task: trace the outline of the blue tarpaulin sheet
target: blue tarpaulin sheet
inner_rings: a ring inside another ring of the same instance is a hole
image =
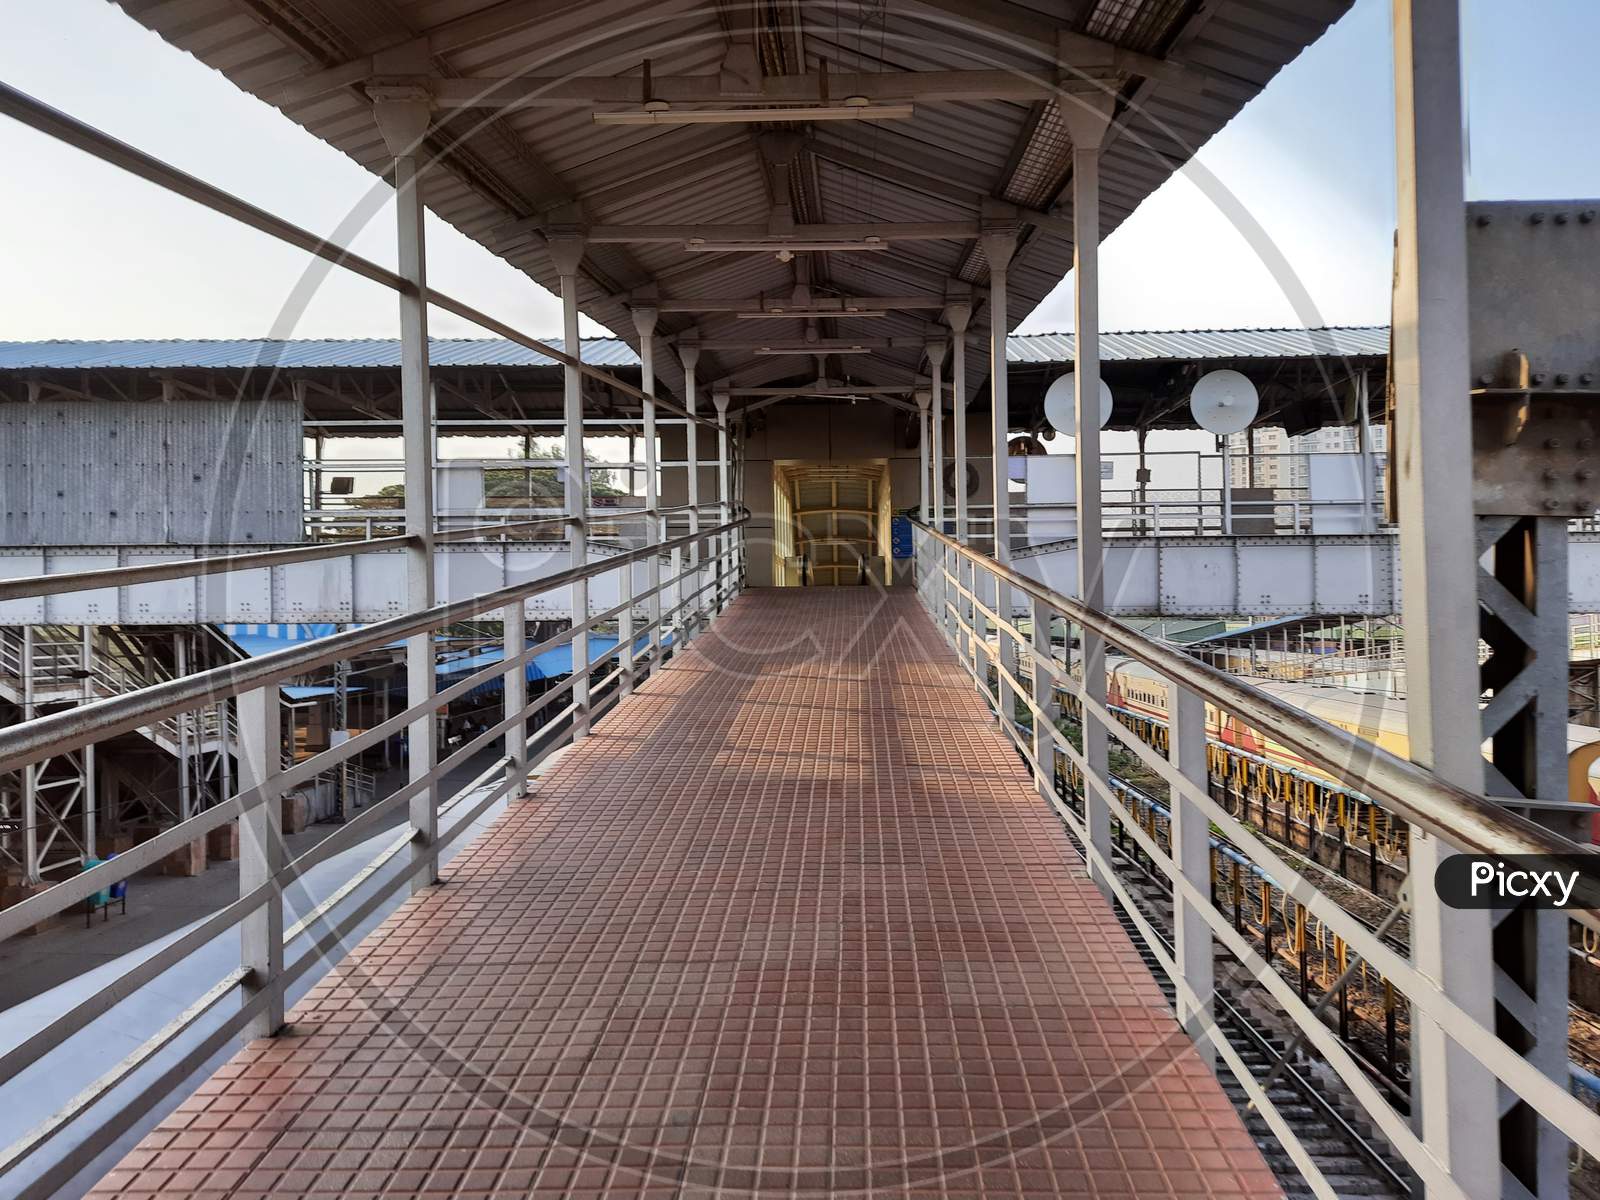
[[[222,630],[248,657],[257,657],[332,634],[336,631],[336,625],[326,623],[293,625],[222,625]],[[556,679],[570,675],[573,668],[572,644],[568,642],[538,655],[527,664],[526,673],[530,681]],[[442,678],[467,674],[504,660],[502,647],[490,647],[472,654],[439,663],[435,672]],[[619,640],[616,636],[590,633],[588,641],[591,664],[599,662],[614,653]],[[291,700],[313,699],[334,694],[334,688],[322,686],[286,686],[281,689]],[[487,681],[472,694],[485,690],[498,690],[499,681]],[[636,641],[636,654],[648,647],[648,636]],[[662,639],[664,645],[671,645],[671,634]]]
[[[527,676],[530,681],[560,678],[571,674],[573,661],[572,644],[568,642],[538,655],[527,664]],[[495,647],[437,665],[437,673],[442,676],[466,674],[503,660],[502,648]],[[597,663],[615,652],[619,640],[616,636],[590,633],[588,643],[591,664]],[[649,644],[649,637],[640,637],[635,644],[635,653],[643,652]],[[663,639],[665,645],[671,645],[671,635]]]

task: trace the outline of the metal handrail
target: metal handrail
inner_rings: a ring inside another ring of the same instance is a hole
[[[1117,622],[918,522],[918,589],[946,636],[957,644],[965,670],[995,711],[1002,731],[1034,773],[1036,788],[1076,835],[1095,881],[1122,902],[1177,990],[1181,1014],[1219,1054],[1319,1197],[1335,1194],[1299,1139],[1231,1047],[1211,1037],[1212,939],[1247,969],[1317,1050],[1431,1194],[1465,1195],[1427,1141],[1397,1112],[1336,1035],[1211,902],[1208,865],[1192,853],[1200,830],[1215,828],[1358,956],[1401,989],[1418,1012],[1574,1143],[1600,1147],[1600,1119],[1569,1095],[1565,1078],[1555,1081],[1373,930],[1331,898],[1210,795],[1203,745],[1205,701],[1240,712],[1310,760],[1342,776],[1363,759],[1379,768],[1361,775],[1364,791],[1421,824],[1467,793],[1438,784],[1424,771],[1368,746],[1322,735],[1314,719],[1122,626]],[[1119,646],[1169,679],[1175,757],[1157,752],[1130,731],[1049,650],[1049,623],[1056,615]],[[1106,761],[1091,762],[1089,742],[1079,749],[1058,729],[1050,713],[1044,677],[1082,703],[1082,710],[1167,784],[1173,797],[1174,823],[1196,831],[1162,847],[1110,784]],[[1175,956],[1156,946],[1150,923],[1114,866],[1108,831],[1113,818],[1172,885],[1177,929],[1189,929],[1189,949]],[[1472,838],[1495,853],[1520,852],[1531,841],[1537,853],[1584,854],[1584,849],[1509,813],[1484,814],[1473,804]],[[1082,817],[1063,801],[1054,786],[1054,755],[1060,753],[1083,776],[1086,805]],[[1024,684],[1004,650],[1005,640],[1035,649],[1035,678]],[[1004,596],[1011,587],[1032,599],[1032,630],[1021,631]],[[1033,727],[1024,732],[1012,701],[1032,712]],[[980,574],[993,582],[993,608],[978,591]],[[988,623],[999,627],[1001,647],[989,647],[984,631]],[[1406,791],[1414,775],[1436,787]],[[1590,925],[1597,914],[1568,911],[1567,915]],[[1460,842],[1453,825],[1440,832],[1445,842]]]
[[[133,147],[13,87],[0,82],[0,113],[173,193],[407,296],[419,291],[407,279],[378,264]],[[658,407],[716,432],[718,422],[692,413],[667,398],[651,395],[614,375],[520,331],[448,295],[425,286],[420,289],[423,300],[640,401],[654,403]]]
[[[149,564],[120,566],[26,577],[0,581],[0,602],[73,592],[213,575],[410,547],[420,543],[423,534],[399,534],[352,541],[310,543],[306,545]],[[428,535],[435,544],[477,539],[529,528],[579,523],[576,518],[554,518],[546,520],[501,523],[441,531]]]
[[[606,559],[472,597],[438,605],[128,693],[78,706],[0,731],[0,771],[11,770],[123,732],[151,724],[173,714],[287,678],[415,634],[422,633],[540,593],[608,573],[656,555],[728,533],[746,524],[751,516],[746,508],[734,521],[617,554]]]
[[[1593,855],[1593,851],[1481,795],[1460,788],[1354,734],[1322,722],[1219,669],[1148,638],[1108,616],[964,545],[919,520],[913,522],[919,529],[1017,589],[1108,640],[1145,665],[1245,720],[1248,724],[1299,752],[1305,759],[1337,777],[1357,775],[1362,791],[1387,809],[1461,849],[1484,854]]]
[[[85,1029],[144,984],[269,905],[283,917],[283,892],[313,867],[377,832],[381,822],[502,738],[508,742],[504,754],[440,807],[424,836],[431,853],[418,854],[374,888],[368,885],[418,838],[417,824],[392,836],[376,856],[288,929],[247,932],[241,961],[195,1001],[67,1101],[62,1108],[0,1151],[0,1176],[12,1183],[11,1172],[84,1118],[95,1123],[64,1154],[10,1194],[33,1198],[51,1194],[238,1033],[261,1021],[281,1022],[286,990],[403,888],[423,882],[418,876],[502,796],[521,793],[528,766],[553,753],[582,713],[586,723],[626,695],[641,666],[647,674],[664,660],[658,646],[640,650],[639,642],[672,626],[685,638],[724,607],[742,577],[742,550],[728,534],[750,519],[742,508],[736,520],[679,538],[480,596],[472,601],[433,608],[254,660],[267,669],[238,672],[231,665],[73,711],[99,713],[92,729],[72,734],[82,745],[119,729],[106,716],[141,724],[173,702],[174,684],[209,692],[261,691],[328,655],[310,649],[344,655],[376,642],[453,623],[465,610],[503,607],[509,625],[527,595],[568,586],[667,550],[674,551],[674,575],[636,591],[625,582],[621,604],[573,622],[570,628],[503,658],[419,700],[375,726],[299,764],[272,766],[267,732],[257,723],[253,754],[268,761],[270,773],[225,800],[128,851],[0,912],[0,938],[10,935],[139,870],[170,850],[236,818],[265,822],[268,832],[242,848],[260,870],[276,817],[262,815],[262,805],[329,770],[355,771],[350,757],[421,720],[492,677],[507,680],[503,717],[308,850],[276,867],[264,881],[0,1054],[0,1076],[11,1077]],[[575,669],[565,682],[530,702],[509,683],[534,657],[617,618],[625,635],[616,650]],[[136,1073],[193,1038],[204,1017],[240,988],[243,1000],[161,1075],[132,1095],[124,1090]],[[637,629],[628,617],[634,607],[670,589],[674,605]],[[535,731],[527,728],[528,715],[567,693],[572,699]],[[720,548],[677,569],[681,547],[721,538]],[[617,664],[593,685],[592,702],[576,694],[605,660],[614,658]],[[19,733],[55,721],[47,716],[0,735],[15,748]],[[308,933],[312,943],[299,959],[285,962],[289,945]],[[107,1102],[116,1105],[98,1116],[92,1110]],[[439,818],[460,816],[447,830]]]

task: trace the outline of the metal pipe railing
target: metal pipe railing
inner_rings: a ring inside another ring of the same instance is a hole
[[[0,754],[21,765],[148,723],[158,715],[240,695],[240,791],[122,854],[0,912],[1,940],[144,868],[173,850],[236,818],[241,831],[241,896],[0,1055],[0,1078],[11,1079],[107,1014],[135,991],[235,926],[243,932],[241,962],[162,1027],[74,1095],[61,1109],[0,1151],[0,1178],[11,1184],[12,1171],[101,1106],[114,1103],[65,1153],[9,1195],[48,1196],[228,1041],[239,1034],[273,1033],[282,1023],[286,990],[383,905],[408,888],[429,860],[418,857],[395,872],[391,865],[413,839],[414,828],[391,837],[378,854],[287,930],[282,929],[285,892],[313,868],[375,833],[382,819],[502,738],[509,751],[438,808],[441,815],[463,814],[434,844],[453,843],[499,798],[524,792],[528,770],[564,743],[580,713],[590,719],[621,700],[639,665],[654,670],[665,656],[638,643],[668,621],[685,635],[715,616],[738,589],[744,551],[731,534],[750,520],[743,509],[733,521],[453,604],[444,604],[262,657],[156,685],[0,731]],[[315,666],[499,607],[509,625],[531,595],[622,570],[621,604],[578,620],[553,637],[514,652],[427,696],[347,741],[293,766],[283,766],[273,747],[276,684]],[[534,657],[619,617],[670,587],[677,601],[669,610],[590,663],[576,663],[567,680],[529,702],[521,688],[505,687],[502,719],[294,860],[273,862],[278,797],[432,714],[486,682],[519,674]],[[719,543],[720,549],[640,591],[633,588],[631,564],[703,542]],[[179,1062],[129,1097],[125,1085],[161,1055],[178,1055]],[[573,699],[551,716],[549,707],[601,670],[589,709]],[[319,926],[325,930],[299,959],[286,963],[284,949]],[[218,1019],[217,1006],[235,992],[243,993],[238,1006]],[[530,733],[525,724],[534,710],[547,713],[545,724]],[[204,1021],[210,1027],[191,1045]]]
[[[161,581],[192,578],[384,551],[404,549],[417,543],[418,535],[400,534],[350,541],[309,543],[305,545],[139,565],[131,565],[0,580],[0,602],[105,588],[116,588]],[[481,525],[437,532],[432,537],[437,544],[493,537],[521,530],[573,524],[571,517]]]
[[[1161,644],[1011,568],[966,548],[954,539],[919,521],[915,523],[923,532],[981,566],[983,570],[1118,646],[1128,655],[1244,720],[1248,725],[1280,741],[1337,778],[1358,774],[1360,790],[1389,810],[1463,850],[1485,854],[1587,855],[1583,846],[1495,802],[1439,779],[1420,765],[1403,760],[1352,733],[1321,721],[1217,668]]]
[[[1212,902],[1208,831],[1216,829],[1234,849],[1408,999],[1414,1019],[1434,1025],[1574,1143],[1600,1149],[1600,1118],[1568,1093],[1566,1078],[1553,1079],[1474,1016],[1380,936],[1211,796],[1205,746],[1207,704],[1231,712],[1337,778],[1354,776],[1363,793],[1448,842],[1492,854],[1535,853],[1596,858],[1577,844],[1469,793],[1442,785],[1424,771],[1297,711],[1209,666],[1186,657],[918,522],[917,577],[919,592],[1019,754],[1034,772],[1036,787],[1078,837],[1093,878],[1125,907],[1177,989],[1179,1018],[1206,1053],[1223,1059],[1320,1198],[1335,1195],[1297,1136],[1215,1028],[1213,942],[1245,967],[1361,1104],[1374,1125],[1406,1160],[1433,1196],[1465,1196],[1431,1145],[1423,1140],[1317,1012]],[[1055,617],[1100,635],[1168,680],[1168,751],[1154,749],[1090,699],[1088,691],[1054,652],[1050,629]],[[1161,845],[1130,808],[1127,796],[1057,728],[1052,710],[1057,689],[1079,700],[1086,731],[1093,720],[1170,788],[1168,845]],[[1171,887],[1175,940],[1170,952],[1159,945],[1138,898],[1118,873],[1110,831],[1113,818]],[[1058,754],[1082,779],[1083,815],[1064,802],[1054,783]],[[1011,588],[1028,597],[1032,630],[1024,633],[1009,604],[985,603]],[[1008,662],[1006,639],[1032,649],[1033,678],[1025,681]],[[1022,724],[1007,697],[1029,710],[1031,727]],[[994,625],[1002,645],[990,646],[986,626]],[[1593,925],[1595,913],[1575,911],[1573,918]]]
[[[743,526],[749,519],[748,511],[731,523],[667,540],[658,545],[623,551],[600,562],[577,567],[464,600],[449,602],[263,655],[38,718],[0,732],[0,771],[11,770],[110,736],[150,724],[176,713],[285,679],[409,636],[428,632],[518,600],[607,573],[665,551],[682,548]],[[56,577],[46,576],[24,582],[47,582]]]
[[[0,83],[0,113],[173,193],[407,296],[415,291],[408,280],[378,264],[164,162],[6,84]],[[715,431],[717,422],[694,415],[665,397],[648,395],[639,388],[571,354],[520,332],[515,328],[434,289],[423,288],[423,300],[576,371],[636,400],[653,402],[661,408]]]

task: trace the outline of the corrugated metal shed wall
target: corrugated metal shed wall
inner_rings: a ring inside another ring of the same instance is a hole
[[[301,540],[301,415],[298,405],[288,400],[226,405],[203,399],[141,404],[101,400],[0,404],[0,545],[46,545],[289,542]]]

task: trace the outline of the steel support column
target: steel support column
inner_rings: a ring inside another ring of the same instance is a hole
[[[435,452],[426,301],[426,253],[421,182],[424,165],[418,151],[431,119],[427,95],[406,87],[375,97],[374,114],[394,164],[397,213],[398,272],[410,286],[398,295],[401,351],[401,389],[406,530],[414,540],[407,553],[406,604],[413,612],[435,603],[433,561]],[[419,892],[438,880],[438,786],[435,782],[422,788],[411,800],[412,861],[432,864],[412,877],[412,889]],[[435,657],[431,634],[408,638],[406,652],[408,702],[414,706],[434,696],[436,686]],[[432,774],[437,758],[437,717],[429,710],[412,723],[408,732],[409,777],[414,783]],[[420,64],[396,62],[387,65],[398,68]]]
[[[1011,564],[1009,489],[1009,412],[1007,354],[1008,323],[1007,310],[1007,267],[1017,245],[1016,224],[1002,220],[986,221],[980,241],[990,268],[990,345],[992,416],[993,511],[993,557],[1002,564]],[[1002,722],[1012,720],[1016,701],[1006,677],[1008,671],[1015,678],[1018,648],[1002,627],[996,627],[998,660],[1002,667],[997,682],[997,698]],[[1011,588],[995,579],[995,611],[1008,620],[1012,617]]]
[[[932,521],[930,489],[930,416],[931,394],[919,391],[914,394],[919,413],[919,514],[924,521]]]
[[[1492,745],[1487,792],[1514,807],[1521,798],[1561,801],[1568,799],[1567,756],[1568,665],[1571,633],[1568,610],[1568,529],[1565,517],[1479,516],[1476,548],[1487,553],[1490,569],[1480,572],[1481,634],[1491,653],[1481,670],[1481,683],[1495,697],[1484,710],[1482,732]],[[1551,1078],[1566,1084],[1569,1061],[1569,921],[1564,913],[1524,908],[1492,913],[1498,1032]],[[1500,1153],[1506,1172],[1541,1200],[1565,1198],[1568,1192],[1568,1139],[1525,1102],[1516,1101],[1500,1117]],[[1545,822],[1567,836],[1584,837],[1570,817],[1549,815]]]
[[[571,567],[583,567],[587,559],[589,478],[584,445],[582,378],[579,368],[571,362],[564,367],[564,504],[568,521]],[[582,347],[579,331],[578,275],[584,252],[584,240],[581,232],[562,232],[549,237],[547,248],[558,273],[563,315],[563,348],[576,360],[581,359]],[[573,686],[572,738],[575,742],[587,736],[590,726],[589,678],[590,674],[589,637],[582,631],[572,638]],[[589,586],[586,578],[571,584],[573,626],[585,623],[589,616]]]
[[[1061,108],[1072,139],[1072,200],[1074,253],[1075,443],[1078,596],[1090,609],[1105,610],[1104,559],[1100,467],[1100,398],[1098,246],[1100,241],[1099,198],[1100,150],[1114,102],[1108,95],[1072,99]],[[1111,861],[1110,813],[1106,798],[1085,782],[1085,807],[1089,839],[1100,858],[1090,857],[1090,872],[1102,890],[1109,890],[1109,882],[1098,863]],[[1106,701],[1105,640],[1085,628],[1080,636],[1086,706],[1103,711]],[[1090,772],[1101,778],[1108,777],[1108,735],[1101,725],[1087,717],[1082,722],[1083,753]]]
[[[664,520],[657,512],[660,506],[658,433],[656,421],[654,355],[654,332],[658,318],[658,309],[641,305],[631,311],[638,339],[641,362],[641,388],[646,397],[643,401],[643,436],[645,460],[645,536],[647,545],[660,545],[664,530]],[[648,647],[651,671],[658,667],[661,654],[662,631],[661,564],[659,554],[652,554],[647,561],[647,584],[650,590],[647,608],[650,629]]]
[[[951,330],[952,360],[952,388],[953,458],[956,520],[955,537],[964,545],[968,542],[967,449],[967,421],[966,334],[971,315],[971,304],[958,301],[947,306],[945,318]]]
[[[953,466],[955,497],[955,536],[962,545],[970,544],[968,477],[968,397],[966,371],[967,330],[970,322],[972,306],[967,300],[957,299],[945,306],[944,317],[951,330],[952,358],[952,384]],[[956,599],[960,618],[955,625],[960,655],[969,661],[973,653],[965,631],[971,627],[975,615],[970,601],[958,591]],[[958,582],[963,572],[963,560],[958,556],[954,562]]]
[[[700,526],[699,499],[698,424],[695,418],[697,407],[697,391],[696,370],[700,355],[699,346],[680,342],[679,356],[684,372],[684,400],[688,419],[685,424],[686,484],[686,502],[688,506],[690,533],[698,533]],[[689,592],[693,593],[701,584],[699,568],[702,558],[700,542],[692,540],[686,548],[686,561],[691,572]],[[678,618],[680,632],[685,643],[695,635],[694,620],[689,612],[680,612]],[[680,596],[685,590],[680,586]]]
[[[941,532],[947,532],[944,522],[943,449],[944,406],[943,367],[947,346],[942,339],[928,341],[926,352],[931,371],[931,414],[932,428],[931,449],[933,525]],[[940,619],[943,624],[944,617],[941,609]]]
[[[1371,441],[1370,382],[1367,370],[1363,369],[1356,373],[1355,378],[1359,468],[1361,472],[1362,531],[1370,533],[1377,529],[1377,516],[1374,505],[1376,484],[1375,461],[1373,457]]]
[[[1471,494],[1472,472],[1459,9],[1457,0],[1393,0],[1398,210],[1392,359],[1394,380],[1396,480],[1408,677],[1407,711],[1411,758],[1453,784],[1481,793],[1485,776],[1479,746],[1476,549]],[[1499,1089],[1493,1077],[1432,1022],[1421,1018],[1412,1031],[1414,1111],[1424,1142],[1470,1197],[1500,1197]],[[1430,884],[1439,863],[1452,852],[1437,839],[1413,831],[1410,864],[1415,879],[1410,944],[1416,966],[1485,1026],[1495,1026],[1489,912],[1447,908]]]
[[[1014,227],[1003,226],[996,232],[986,234],[980,239],[990,267],[990,345],[992,414],[993,506],[994,557],[1004,565],[1011,562],[1008,447],[1009,435],[1009,412],[1007,354],[1007,265],[1016,248],[1017,235]]]

